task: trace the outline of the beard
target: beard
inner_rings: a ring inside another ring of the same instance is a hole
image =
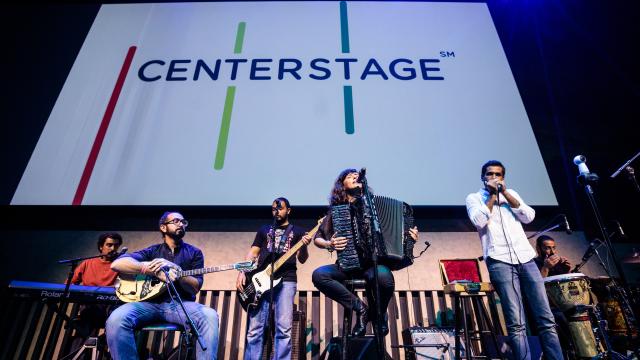
[[[179,240],[181,241],[183,237],[184,237],[186,233],[185,229],[181,228],[179,228],[174,231],[165,233],[167,234],[167,235],[175,240]]]

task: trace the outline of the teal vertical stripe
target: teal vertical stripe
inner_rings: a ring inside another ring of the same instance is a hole
[[[353,106],[352,87],[346,84],[343,88],[344,100],[345,122],[345,132],[348,134],[354,134],[355,130],[354,117],[353,110]]]
[[[349,53],[350,51],[349,37],[348,22],[347,9],[347,5],[346,1],[340,1],[340,17],[341,33],[342,53]]]
[[[231,118],[235,94],[235,86],[228,86],[227,90],[219,136],[218,141],[215,160],[214,165],[214,170],[221,170],[223,167],[225,158],[230,127]]]
[[[239,22],[238,25],[234,50],[234,54],[239,54],[242,52],[244,36],[245,35],[246,23],[244,22]]]

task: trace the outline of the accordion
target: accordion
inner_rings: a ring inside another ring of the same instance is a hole
[[[373,202],[377,212],[381,230],[381,238],[372,234],[370,221],[364,213],[365,211],[362,198],[358,200],[354,206],[348,204],[331,206],[330,209],[333,228],[336,236],[343,236],[347,238],[347,245],[345,249],[338,252],[338,264],[341,270],[347,272],[362,269],[361,262],[358,251],[366,257],[372,250],[372,242],[376,240],[379,253],[378,263],[387,266],[392,270],[398,270],[413,264],[413,250],[415,242],[408,233],[414,222],[412,208],[407,204],[398,200],[381,196],[373,196]]]

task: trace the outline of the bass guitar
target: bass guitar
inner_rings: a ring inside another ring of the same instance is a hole
[[[155,298],[166,291],[166,283],[154,276],[138,274],[119,274],[115,285],[117,297],[124,302],[137,302],[144,301]],[[188,276],[204,274],[230,270],[249,271],[256,269],[256,265],[254,261],[244,261],[232,264],[182,271],[177,271],[177,278]]]
[[[237,296],[242,307],[246,312],[250,308],[258,305],[260,300],[264,294],[269,292],[272,269],[269,262],[265,262],[256,270],[246,274],[247,284],[242,291],[237,290]],[[290,257],[294,255],[305,245],[303,241],[299,241],[273,264],[273,272],[275,273]],[[316,233],[324,218],[319,219],[317,224],[308,234],[313,237]],[[281,278],[273,279],[273,285],[274,289],[281,281]]]

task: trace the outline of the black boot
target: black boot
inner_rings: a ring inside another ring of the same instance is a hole
[[[385,336],[389,334],[388,314],[388,313],[384,312],[386,313],[383,316],[383,320],[381,326],[382,335]]]
[[[356,314],[356,323],[352,331],[352,336],[359,337],[365,335],[366,331],[366,327],[369,320],[368,317],[368,307],[361,300],[357,300],[353,306],[353,310]]]

